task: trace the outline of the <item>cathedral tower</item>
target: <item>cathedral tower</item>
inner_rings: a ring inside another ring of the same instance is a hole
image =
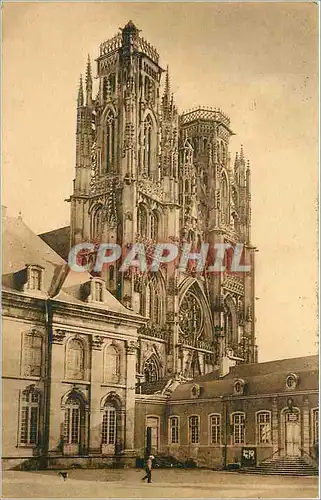
[[[76,173],[71,201],[71,246],[81,242],[116,243],[125,250],[135,243],[143,243],[148,259],[157,242],[189,244],[198,249],[202,243],[246,243],[245,260],[254,264],[254,251],[250,243],[250,169],[242,149],[233,166],[228,153],[229,140],[232,135],[229,118],[220,110],[201,108],[179,116],[171,90],[169,71],[161,68],[157,51],[140,34],[140,30],[130,21],[115,37],[101,44],[97,64],[98,93],[93,97],[92,67],[88,58],[85,81],[80,80],[77,105]],[[198,274],[192,267],[182,273],[164,266],[157,272],[142,272],[132,269],[124,274],[119,271],[120,262],[104,268],[101,276],[109,289],[125,306],[146,317],[148,321],[141,331],[137,359],[137,377],[147,383],[179,374],[187,378],[210,371],[219,366],[222,357],[229,356],[240,362],[255,362],[254,311],[254,271],[240,277],[227,273],[211,274],[206,271]]]

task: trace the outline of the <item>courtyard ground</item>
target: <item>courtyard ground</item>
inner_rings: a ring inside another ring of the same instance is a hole
[[[143,471],[135,469],[119,470],[92,470],[68,470],[69,477],[65,482],[59,477],[57,471],[20,472],[12,471],[4,471],[2,479],[2,498],[148,498],[312,498],[318,498],[318,477],[295,477],[248,475],[231,472],[218,472],[207,470],[177,470],[173,469],[153,470],[152,484],[147,484],[142,482]]]

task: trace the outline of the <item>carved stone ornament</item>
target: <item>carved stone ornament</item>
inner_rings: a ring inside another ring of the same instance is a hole
[[[102,350],[101,349],[105,341],[105,337],[97,335],[93,335],[92,338],[92,349],[98,350]]]
[[[137,347],[137,343],[134,341],[127,341],[126,344],[126,353],[132,355],[136,354]]]
[[[52,334],[52,342],[58,344],[62,344],[66,336],[66,331],[58,329],[59,330],[54,330]]]

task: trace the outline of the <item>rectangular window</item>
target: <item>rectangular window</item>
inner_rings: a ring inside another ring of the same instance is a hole
[[[258,444],[267,444],[271,443],[271,420],[270,413],[268,412],[261,412],[257,414],[257,430]]]
[[[211,415],[210,418],[210,440],[211,444],[215,444],[216,445],[220,444],[221,440],[221,416],[219,415]]]
[[[116,412],[114,408],[109,408],[111,409],[106,409],[103,416],[102,429],[102,444],[112,444],[112,445],[116,443]]]
[[[177,417],[171,417],[170,420],[170,444],[178,444],[179,442],[179,418]]]
[[[234,445],[238,445],[237,444],[241,445],[245,443],[245,419],[244,414],[239,413],[241,414],[234,414],[233,417],[233,439]]]
[[[37,268],[29,268],[29,289],[32,290],[41,290],[41,284],[42,270]]]
[[[20,421],[19,443],[22,445],[36,445],[38,442],[39,420],[39,409],[40,399],[39,394],[35,391],[23,391],[21,398]]]
[[[313,413],[313,444],[317,444],[319,441],[319,411],[318,409],[314,409],[312,415]]]
[[[42,350],[42,338],[37,335],[24,335],[23,342],[23,376],[41,376]]]
[[[199,442],[199,417],[197,416],[193,416],[189,417],[189,438],[190,444],[198,444]]]

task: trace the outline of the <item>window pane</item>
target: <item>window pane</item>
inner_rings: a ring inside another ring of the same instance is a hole
[[[38,409],[37,407],[33,407],[29,410],[31,410],[30,421],[30,444],[36,444],[37,442],[38,428]]]
[[[24,407],[21,411],[21,423],[20,438],[20,442],[23,444],[28,444],[28,416],[29,410],[28,412],[28,407]]]

